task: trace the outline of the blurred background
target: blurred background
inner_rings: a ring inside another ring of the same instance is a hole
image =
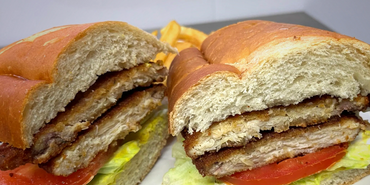
[[[264,19],[282,22],[294,23],[317,27],[324,29],[328,29],[357,38],[370,44],[370,34],[368,34],[370,27],[370,13],[368,9],[370,6],[370,1],[356,0],[265,0],[231,0],[227,1],[219,0],[110,0],[65,0],[61,1],[51,0],[18,0],[12,1],[0,0],[0,48],[45,29],[61,25],[113,20],[125,21],[142,29],[149,31],[163,27],[172,20],[176,20],[179,24],[187,26],[192,26],[207,33],[227,24],[247,19]]]

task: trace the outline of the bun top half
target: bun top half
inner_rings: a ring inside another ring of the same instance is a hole
[[[185,127],[191,133],[195,131],[204,131],[214,122],[220,121],[230,116],[250,111],[262,110],[274,106],[296,104],[307,98],[315,96],[326,95],[352,99],[359,94],[366,95],[370,92],[370,46],[366,43],[351,37],[328,31],[304,26],[266,21],[252,20],[234,24],[213,32],[203,43],[200,52],[195,47],[183,51],[174,59],[169,72],[168,83],[170,134],[175,135],[179,134]]]
[[[57,112],[63,111],[65,106],[72,100],[79,91],[85,91],[94,83],[98,76],[110,71],[117,71],[129,68],[153,59],[158,52],[178,52],[168,44],[161,42],[154,36],[124,22],[112,21],[55,27],[38,33],[14,43],[0,50],[0,142],[8,143],[15,147],[24,149],[32,145],[33,135],[46,123],[56,116]]]

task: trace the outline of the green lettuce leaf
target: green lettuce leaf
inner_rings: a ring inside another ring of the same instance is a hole
[[[116,151],[111,160],[107,163],[100,169],[99,169],[98,173],[89,184],[110,184],[115,182],[115,178],[118,173],[119,173],[121,168],[135,156],[140,150],[139,146],[137,141],[129,141],[123,145]]]
[[[114,155],[111,160],[102,167],[98,172],[100,174],[108,174],[116,172],[120,170],[121,165],[124,165],[134,157],[140,150],[139,146],[137,141],[130,141],[126,143],[116,151]]]
[[[174,167],[169,170],[164,176],[163,180],[163,184],[180,185],[196,184],[209,185],[218,185],[225,184],[213,177],[208,177],[210,176],[204,177],[199,174],[198,170],[196,168],[193,164],[190,158],[186,156],[186,154],[182,145],[183,138],[182,137],[178,137],[176,142],[173,146],[172,151],[172,155],[176,160]]]
[[[346,155],[337,163],[330,168],[318,174],[312,175],[308,177],[302,179],[291,184],[294,185],[320,185],[320,182],[325,179],[331,177],[333,173],[343,170],[356,169],[365,169],[370,163],[370,145],[367,143],[370,138],[370,131],[365,131],[360,134],[360,137],[356,138],[356,140],[352,142],[348,149]],[[163,184],[179,185],[196,184],[214,185],[225,184],[212,177],[202,177],[199,173],[189,157],[187,157],[183,148],[182,143],[183,139],[182,137],[178,137],[176,142],[173,147],[172,151],[172,155],[176,160],[174,167],[169,170],[165,175],[163,179]]]

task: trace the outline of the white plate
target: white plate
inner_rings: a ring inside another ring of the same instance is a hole
[[[162,151],[162,154],[152,170],[151,171],[146,177],[141,184],[142,185],[159,185],[162,183],[162,179],[164,175],[168,170],[174,166],[175,160],[172,156],[172,145],[175,143],[176,139],[172,137],[171,137],[168,142],[168,143]],[[370,185],[370,176],[367,176],[353,185]],[[370,112],[366,112],[368,113],[363,113],[359,114],[364,118],[362,119],[370,120]]]

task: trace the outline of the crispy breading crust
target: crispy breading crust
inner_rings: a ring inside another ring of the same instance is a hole
[[[86,92],[78,94],[76,98],[66,107],[66,111],[58,114],[57,117],[39,131],[34,137],[34,145],[25,150],[9,146],[5,144],[0,147],[0,170],[6,170],[13,169],[23,164],[30,163],[40,164],[46,162],[60,153],[64,148],[72,143],[77,137],[79,132],[88,128],[93,121],[108,109],[114,105],[121,96],[123,92],[128,91],[137,87],[145,87],[150,85],[154,82],[159,82],[163,81],[167,73],[166,68],[155,63],[145,63],[130,69],[117,72],[113,72],[102,75]]]
[[[41,166],[51,174],[67,176],[79,169],[86,167],[89,163],[99,152],[106,151],[109,145],[113,142],[120,139],[124,139],[129,132],[137,132],[140,128],[140,121],[153,110],[160,105],[164,95],[165,86],[161,85],[156,85],[139,91],[135,90],[127,95],[123,95],[124,99],[98,119],[86,130],[80,135],[76,141],[62,151],[59,155]]]
[[[355,139],[360,130],[365,128],[363,121],[355,116],[348,116],[342,115],[342,117],[336,117],[323,124],[311,126],[304,128],[292,128],[285,132],[281,133],[269,132],[263,135],[262,139],[251,142],[242,147],[225,148],[216,153],[208,153],[192,161],[203,176],[208,175],[219,177],[230,175],[236,172],[248,170],[258,167],[277,162],[288,158],[292,158],[298,155],[315,152],[319,149],[342,143],[349,142]],[[327,138],[316,140],[315,133],[321,134],[326,134]],[[335,130],[338,135],[332,135],[332,130]],[[303,138],[305,139],[297,140],[299,138]],[[285,142],[287,144],[280,144]]]
[[[310,125],[315,125],[326,121],[331,117],[338,116],[344,111],[358,111],[365,110],[369,103],[368,97],[364,96],[359,96],[352,101],[348,99],[341,99],[329,96],[318,96],[313,98],[307,99],[299,104],[286,106],[279,106],[260,111],[254,111],[231,117],[223,121],[214,123],[204,132],[196,132],[191,135],[186,130],[182,131],[182,134],[185,139],[184,144],[185,151],[190,158],[194,159],[202,155],[206,152],[216,152],[220,149],[226,147],[234,147],[243,146],[251,140],[254,139],[262,138],[261,132],[264,131],[273,129],[274,131],[279,133],[287,130],[291,127],[306,127]]]

